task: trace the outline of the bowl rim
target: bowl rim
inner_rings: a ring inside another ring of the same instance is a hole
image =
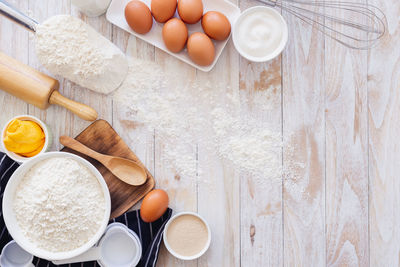
[[[19,247],[20,247],[16,241],[15,240],[11,240],[2,248],[0,258],[0,265],[3,264],[5,264],[6,265],[8,261],[6,253],[6,250],[10,247],[14,245],[16,245]],[[25,251],[25,252],[29,258],[25,263],[23,263],[25,267],[29,267],[32,266],[28,264],[32,263],[32,261],[34,257],[33,255]]]
[[[1,146],[5,153],[12,159],[20,163],[23,163],[40,155],[46,152],[50,144],[51,135],[48,128],[46,124],[38,118],[34,116],[30,115],[19,115],[10,119],[5,125],[2,130],[1,135]],[[45,135],[45,141],[44,145],[42,149],[37,155],[30,157],[24,157],[14,152],[8,150],[5,145],[4,143],[4,139],[6,132],[7,129],[10,123],[16,119],[27,120],[35,122],[40,126],[43,131]]]
[[[85,159],[74,154],[66,152],[46,152],[37,157],[30,159],[19,167],[17,169],[12,175],[7,183],[4,193],[2,206],[4,221],[7,228],[10,234],[20,247],[27,251],[27,252],[40,258],[52,261],[53,260],[65,260],[80,255],[97,243],[103,234],[109,222],[111,211],[111,200],[108,187],[103,177],[97,169],[89,162]],[[53,157],[67,157],[75,159],[89,169],[97,179],[101,186],[105,200],[105,207],[104,218],[96,234],[85,244],[73,250],[64,252],[50,252],[38,247],[33,244],[20,232],[21,230],[16,220],[13,208],[10,202],[13,200],[16,187],[24,174],[36,164],[42,160]],[[14,190],[9,188],[14,186]]]
[[[255,6],[249,8],[242,12],[235,22],[233,26],[232,33],[232,38],[235,49],[239,52],[240,55],[250,61],[255,62],[266,62],[271,60],[275,58],[280,55],[286,46],[288,39],[288,26],[286,21],[282,15],[275,9],[271,7],[263,6]],[[248,54],[243,51],[238,43],[237,36],[237,28],[243,19],[245,17],[249,14],[254,12],[258,10],[267,10],[275,14],[279,19],[282,25],[282,30],[283,32],[282,39],[278,47],[271,53],[265,56],[261,57],[255,57]]]
[[[165,226],[163,234],[163,241],[165,246],[169,252],[170,253],[175,257],[182,260],[192,260],[196,259],[200,257],[207,251],[210,246],[211,240],[211,231],[209,225],[205,219],[200,215],[198,213],[192,212],[180,212],[171,217]],[[206,226],[208,233],[208,238],[207,242],[205,246],[200,252],[196,254],[191,256],[187,256],[181,255],[174,251],[170,246],[168,242],[167,235],[168,229],[171,223],[177,218],[184,215],[191,215],[200,219]]]
[[[105,238],[109,237],[109,236],[114,234],[113,231],[122,231],[129,236],[133,240],[136,247],[136,254],[132,261],[130,262],[132,266],[136,266],[139,262],[141,258],[143,248],[139,237],[134,231],[124,224],[119,222],[113,222],[108,225],[103,236],[101,238],[98,243],[98,247],[100,248],[100,256],[99,260],[103,263],[108,262],[105,259],[103,252],[101,248],[105,241]]]

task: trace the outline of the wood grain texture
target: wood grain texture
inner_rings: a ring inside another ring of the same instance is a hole
[[[0,16],[0,51],[27,65],[28,63],[28,48],[29,44],[28,35],[25,29],[19,26],[2,16]],[[17,115],[26,114],[29,106],[21,100],[5,92],[0,90],[0,122],[2,126],[5,125],[8,120]],[[28,1],[10,1],[10,4],[26,12],[28,9]]]
[[[198,147],[198,167],[200,171],[198,177],[198,212],[208,221],[213,232],[218,234],[213,240],[210,248],[204,256],[200,258],[198,266],[236,266],[240,265],[240,198],[240,178],[232,163],[225,160],[221,160],[216,151],[212,151],[204,145],[200,144]],[[205,84],[210,83],[217,87],[222,86],[223,90],[215,89],[219,94],[216,99],[224,99],[228,93],[238,94],[239,90],[239,58],[231,40],[229,42],[213,70],[209,73],[197,72],[197,80],[199,84]],[[214,218],[219,218],[219,220],[214,220]]]
[[[184,211],[189,211],[198,212],[198,188],[195,180],[184,175],[180,175],[170,166],[166,165],[165,154],[165,145],[162,136],[155,129],[155,176],[157,181],[158,187],[167,190],[170,197],[170,206],[175,212]],[[166,53],[158,49],[155,49],[155,61],[166,71],[173,69],[179,79],[175,79],[176,86],[182,86],[186,83],[194,82],[196,78],[196,70],[184,63],[170,56]],[[190,261],[185,261],[179,260],[169,254],[164,245],[162,245],[160,255],[158,262],[159,266],[181,266],[190,267],[198,266],[198,260]],[[196,157],[196,144],[193,144],[193,157]]]
[[[367,111],[367,52],[349,49],[326,37],[325,46],[325,61],[326,107],[325,111],[326,121],[326,226],[326,260],[328,266],[368,266],[369,262],[368,209],[368,134]]]
[[[14,5],[40,22],[55,14],[71,14],[86,21],[129,55],[159,63],[165,69],[174,69],[191,81],[211,81],[239,91],[244,112],[262,122],[268,122],[272,131],[281,131],[284,144],[282,155],[284,174],[282,183],[264,183],[249,175],[241,175],[233,170],[231,164],[221,159],[200,145],[195,146],[194,154],[203,173],[196,178],[209,180],[210,184],[200,183],[179,175],[164,164],[164,141],[161,135],[130,119],[126,107],[113,103],[112,97],[98,94],[58,77],[63,95],[92,106],[99,112],[99,117],[109,121],[120,136],[154,176],[158,187],[167,190],[170,195],[172,208],[176,211],[197,211],[207,219],[212,229],[213,239],[210,250],[200,260],[187,262],[177,260],[162,247],[157,266],[379,266],[399,266],[400,236],[400,215],[396,209],[400,204],[400,183],[398,178],[400,155],[398,140],[400,120],[400,4],[393,0],[372,0],[367,2],[382,7],[388,18],[389,32],[383,41],[368,53],[349,50],[325,38],[314,29],[283,12],[289,26],[289,43],[281,58],[268,63],[250,63],[238,56],[230,41],[215,69],[208,74],[200,72],[109,24],[103,16],[88,19],[73,7],[69,0],[8,0]],[[75,136],[90,124],[62,108],[53,105],[44,111],[0,91],[0,123],[2,127],[12,116],[29,113],[43,119],[52,129],[56,141],[60,135]],[[33,34],[0,16],[0,51],[49,75],[35,57]],[[256,103],[264,87],[274,89],[272,96],[276,103],[270,110],[258,109]],[[234,1],[243,9],[260,3],[250,0]],[[55,141],[51,149],[57,150],[62,147]]]
[[[143,185],[137,186],[133,186],[125,183],[113,175],[109,170],[96,160],[69,148],[63,148],[62,151],[76,154],[84,158],[94,165],[97,168],[104,178],[110,191],[111,201],[111,218],[115,218],[121,215],[130,209],[135,204],[144,197],[147,193],[153,189],[155,182],[152,175],[134,153],[129,148],[111,126],[109,123],[103,120],[98,120],[93,123],[75,138],[77,140],[91,149],[100,153],[125,158],[132,160],[144,168],[147,174],[147,180]]]
[[[282,179],[276,181],[276,178],[266,177],[262,179],[257,178],[250,175],[245,175],[241,177],[240,187],[241,223],[241,262],[242,266],[283,266],[283,219],[282,207],[283,203],[282,194]],[[253,63],[243,58],[240,58],[240,86],[241,100],[244,111],[263,123],[267,123],[272,132],[282,134],[282,64],[282,58],[279,57],[268,63]],[[240,9],[244,10],[252,6],[259,5],[254,1],[240,1]],[[257,98],[264,98],[261,105],[257,103]],[[277,155],[277,160],[281,163],[282,155]]]
[[[127,143],[130,148],[144,164],[151,173],[154,174],[154,134],[149,132],[144,125],[131,120],[129,117],[129,110],[127,106],[122,105],[119,103],[113,103],[113,127],[119,134],[123,140]],[[142,41],[135,38],[128,33],[119,29],[115,26],[113,26],[112,31],[113,32],[112,37],[113,43],[116,45],[129,56],[136,57],[147,60],[154,60],[154,48],[148,45]],[[140,207],[140,202],[131,208],[135,209]]]
[[[370,207],[369,221],[370,237],[370,266],[400,266],[400,214],[398,210],[400,203],[400,182],[399,178],[400,168],[399,162],[400,158],[400,145],[399,141],[400,123],[400,49],[398,49],[400,45],[400,1],[373,0],[368,2],[381,7],[386,14],[388,23],[388,33],[380,43],[369,52],[368,65],[368,111],[369,133],[369,143]]]
[[[255,178],[250,175],[243,175],[241,178],[241,195],[240,199],[241,203],[241,262],[244,267],[247,263],[250,266],[282,266],[284,261],[283,256],[283,232],[282,207],[283,203],[282,198],[282,179],[278,180],[274,177]],[[282,129],[281,110],[281,57],[280,57],[267,64],[255,64],[241,58],[240,87],[243,99],[247,105],[245,109],[252,116],[256,117],[260,115],[259,109],[253,104],[259,96],[256,90],[271,91],[271,98],[265,101],[266,104],[275,103],[270,110],[262,112],[263,116],[258,119],[261,121],[268,122],[271,131],[281,134]],[[277,160],[281,166],[282,154],[277,155]]]
[[[284,229],[284,266],[321,266],[325,265],[325,149],[324,144],[325,138],[324,93],[324,38],[316,29],[283,12],[283,16],[287,19],[289,26],[289,43],[283,54],[282,69],[283,89],[283,136],[284,146],[283,150],[284,184],[284,209],[283,213]]]

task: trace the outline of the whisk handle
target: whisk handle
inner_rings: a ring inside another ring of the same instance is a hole
[[[18,10],[14,7],[5,1],[4,0],[0,0],[0,14],[1,14],[12,20],[17,23],[23,26],[29,30],[33,32],[37,31],[36,30],[36,26],[38,23]]]

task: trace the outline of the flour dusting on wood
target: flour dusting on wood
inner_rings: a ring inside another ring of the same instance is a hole
[[[223,159],[228,160],[240,171],[251,174],[256,177],[274,179],[281,179],[282,175],[281,166],[281,133],[271,131],[268,125],[246,115],[241,106],[241,93],[221,84],[208,82],[203,85],[195,80],[190,80],[173,70],[163,70],[155,63],[131,58],[127,79],[113,95],[115,103],[128,107],[128,117],[134,121],[146,125],[149,131],[155,131],[156,135],[163,140],[163,157],[164,163],[171,165],[181,176],[194,179],[200,171],[197,166],[196,149],[200,144],[212,153],[216,153]],[[265,92],[256,92],[260,98],[256,103],[263,109],[267,109],[269,105],[275,105],[270,100],[270,93],[267,89]],[[187,80],[186,84],[181,82]]]

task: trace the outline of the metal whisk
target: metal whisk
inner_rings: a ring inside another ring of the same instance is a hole
[[[273,7],[278,7],[300,19],[306,23],[313,26],[319,31],[336,41],[350,48],[357,49],[370,49],[379,39],[385,35],[387,22],[385,14],[377,7],[366,3],[331,1],[295,0],[256,0]]]

